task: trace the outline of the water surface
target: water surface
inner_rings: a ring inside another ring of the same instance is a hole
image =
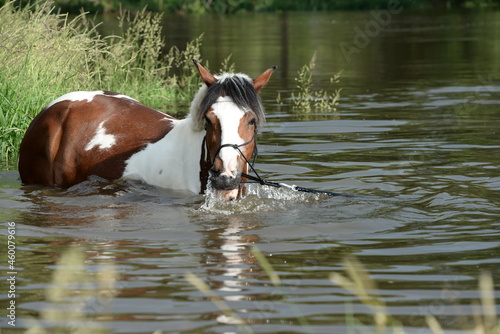
[[[381,299],[387,304],[387,311],[403,325],[407,333],[427,333],[426,315],[434,315],[445,329],[463,331],[473,325],[471,303],[479,299],[478,276],[490,271],[500,292],[499,174],[500,68],[500,13],[411,13],[403,10],[348,59],[339,45],[355,45],[358,30],[363,31],[374,18],[371,13],[294,14],[217,17],[169,17],[165,24],[168,44],[183,44],[205,31],[202,54],[212,64],[219,64],[230,52],[238,70],[256,76],[272,64],[280,67],[263,93],[268,123],[258,138],[260,156],[257,165],[259,173],[270,180],[362,196],[353,198],[320,196],[252,186],[247,197],[235,203],[215,203],[205,197],[159,189],[136,182],[110,183],[97,177],[66,190],[21,185],[16,170],[0,172],[0,219],[3,224],[1,245],[6,248],[7,222],[16,222],[17,310],[17,330],[35,326],[50,327],[59,326],[99,328],[112,333],[179,333],[227,333],[244,331],[233,316],[226,315],[184,278],[189,271],[204,280],[255,333],[288,332],[344,333],[357,320],[370,325],[372,312],[350,293],[328,280],[331,272],[343,272],[342,258],[353,255],[363,263],[378,286]],[[290,99],[296,73],[317,51],[314,88],[331,89],[329,78],[342,69],[342,97],[336,111],[295,109]],[[76,245],[84,250],[88,283],[79,283],[59,306],[47,301],[46,293],[61,255]],[[255,246],[263,252],[284,284],[277,289],[250,250]],[[117,271],[116,282],[112,288],[99,286],[98,273],[102,265]],[[65,320],[50,322],[43,311],[55,307]],[[13,330],[2,316],[0,325],[7,333]],[[84,320],[75,318],[75,312],[85,314]],[[7,284],[3,278],[0,287],[4,292]],[[279,92],[284,104],[275,102]],[[9,300],[2,292],[2,305]]]

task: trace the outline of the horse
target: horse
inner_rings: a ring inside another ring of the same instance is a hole
[[[81,91],[68,93],[49,103],[31,122],[20,145],[18,166],[22,184],[39,184],[45,186],[58,186],[66,188],[85,181],[89,176],[94,175],[110,180],[125,179],[139,180],[154,186],[202,194],[206,192],[209,183],[218,195],[227,200],[233,200],[242,194],[244,177],[248,170],[248,165],[256,150],[256,133],[265,121],[264,109],[259,94],[261,88],[267,84],[276,66],[272,66],[254,79],[242,73],[224,73],[214,76],[197,61],[193,60],[203,83],[191,103],[188,116],[183,119],[178,119],[149,107],[126,95],[108,91]]]

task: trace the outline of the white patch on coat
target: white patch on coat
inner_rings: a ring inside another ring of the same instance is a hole
[[[123,178],[141,180],[149,184],[164,188],[189,191],[197,194],[201,192],[200,169],[200,163],[203,140],[206,134],[203,123],[199,122],[197,116],[201,102],[206,95],[207,85],[202,85],[191,103],[190,113],[185,120],[172,120],[173,129],[157,142],[149,144],[142,150],[133,155],[127,160]],[[222,129],[222,142],[230,144],[240,144],[244,143],[238,133],[239,123],[245,112],[236,106],[230,97],[221,98],[212,106],[220,122]],[[221,149],[220,155],[224,162],[224,167],[229,168],[236,165],[239,153],[233,148]]]
[[[126,162],[126,167],[122,177],[127,178],[141,180],[149,184],[164,188],[182,190],[187,190],[197,194],[201,192],[200,171],[200,165],[201,151],[205,130],[199,131],[194,129],[192,118],[189,117],[183,120],[172,120],[173,128],[167,135],[157,142],[149,144],[141,151],[131,156]]]
[[[245,115],[245,112],[236,105],[230,97],[219,97],[217,101],[212,105],[213,111],[212,111],[218,118],[221,128],[221,145],[229,144],[233,144],[239,145],[244,143],[244,141],[239,134],[238,130],[241,118]],[[237,170],[237,159],[240,155],[239,151],[231,147],[223,147],[218,154],[223,163],[223,173],[228,173],[229,176]]]
[[[107,135],[106,130],[103,125],[104,121],[100,123],[94,136],[86,146],[84,151],[88,151],[96,147],[97,147],[102,150],[111,148],[111,147],[115,145],[116,141],[116,137],[114,135],[108,134]]]
[[[125,95],[120,94],[116,95],[108,95],[103,92],[105,91],[76,91],[64,95],[60,97],[48,104],[46,108],[48,108],[60,102],[67,101],[82,101],[91,102],[95,96],[104,96],[116,98],[123,98],[132,100],[137,102],[137,100]]]
[[[123,99],[127,99],[132,100],[136,102],[138,102],[137,100],[130,97],[126,95],[120,94],[115,95],[103,94],[104,95],[110,97]]]

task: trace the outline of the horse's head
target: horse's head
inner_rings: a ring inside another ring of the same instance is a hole
[[[194,61],[199,71],[201,77],[207,86],[206,93],[201,101],[197,116],[199,122],[204,122],[206,133],[206,145],[211,165],[209,176],[212,186],[215,190],[221,193],[223,198],[227,200],[232,200],[236,198],[240,189],[242,174],[248,172],[248,164],[254,154],[256,147],[255,136],[259,127],[263,124],[265,119],[263,107],[258,92],[267,83],[276,67],[272,67],[253,80],[243,74],[231,74],[225,73],[219,76],[214,76],[198,62]]]

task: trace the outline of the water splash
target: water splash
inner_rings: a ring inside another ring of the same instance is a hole
[[[277,188],[259,185],[260,184],[246,184],[246,192],[244,196],[238,200],[229,202],[224,200],[216,194],[215,190],[208,183],[206,193],[204,197],[204,201],[199,209],[200,211],[218,214],[228,215],[236,213],[248,213],[287,210],[296,207],[297,204],[310,203],[315,203],[326,197],[318,194],[311,194],[300,192],[287,188]]]

